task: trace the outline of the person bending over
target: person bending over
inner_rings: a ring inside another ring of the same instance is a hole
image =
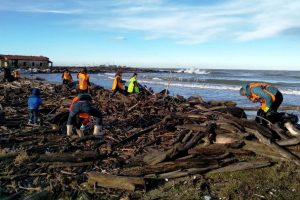
[[[79,93],[73,100],[71,105],[69,109],[69,114],[67,124],[67,136],[71,136],[73,133],[73,125],[75,124],[76,120],[76,115],[78,115],[81,113],[85,113],[96,118],[96,121],[94,127],[93,135],[98,135],[103,136],[102,127],[102,115],[100,111],[92,106],[91,104],[92,98],[89,93]],[[83,131],[82,131],[76,127],[76,131],[79,136],[82,137],[83,135]]]
[[[250,100],[255,103],[256,102],[260,102],[261,104],[260,108],[257,112],[257,118],[256,118],[258,122],[263,123],[261,118],[264,118],[268,120],[273,123],[277,122],[281,119],[277,111],[283,100],[283,97],[281,92],[275,87],[270,84],[266,83],[252,82],[254,83],[244,84],[240,90],[240,95],[245,96]]]

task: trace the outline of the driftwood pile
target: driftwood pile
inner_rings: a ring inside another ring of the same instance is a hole
[[[93,199],[97,197],[118,199],[124,195],[124,191],[133,191],[139,189],[146,191],[162,180],[207,173],[217,173],[258,168],[269,166],[278,160],[287,160],[300,165],[298,148],[287,148],[286,146],[299,144],[299,139],[291,136],[282,130],[267,128],[247,119],[243,110],[235,106],[234,102],[221,102],[217,101],[205,102],[199,97],[191,97],[187,99],[180,96],[170,97],[164,92],[153,94],[125,96],[121,94],[112,95],[111,91],[96,87],[91,90],[94,98],[94,105],[98,106],[103,113],[104,129],[106,134],[104,139],[90,134],[80,138],[75,135],[70,138],[61,133],[59,129],[47,120],[64,110],[76,93],[63,87],[43,82],[24,79],[18,82],[0,84],[0,195],[5,196],[9,199],[16,199],[26,196],[27,199],[41,199],[51,196],[55,198],[66,196],[76,197],[80,195],[85,199]],[[41,126],[33,126],[27,125],[28,120],[27,99],[33,86],[40,88],[44,106],[40,109]],[[263,155],[254,161],[246,161],[245,156]],[[129,192],[134,199],[134,193]],[[274,134],[278,136],[274,139]]]

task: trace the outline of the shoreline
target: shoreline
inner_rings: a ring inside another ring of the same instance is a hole
[[[117,70],[120,70],[127,73],[169,73],[170,71],[171,70],[164,69],[146,68],[139,68],[123,67],[119,67],[115,66],[113,67],[103,66],[100,66],[96,67],[87,67],[89,73],[116,73]],[[65,69],[69,69],[70,72],[74,73],[78,73],[84,67],[61,67],[57,66],[59,67],[39,68],[19,68],[22,70],[26,70],[34,74],[37,73],[62,73]]]

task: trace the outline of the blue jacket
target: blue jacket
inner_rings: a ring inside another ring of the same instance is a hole
[[[265,101],[267,107],[271,107],[273,103],[272,101],[272,97],[261,87],[255,87],[250,90],[250,88],[248,84],[243,84],[242,88],[244,88],[247,97],[250,97],[252,93],[253,93],[258,96]],[[266,87],[265,90],[267,90],[267,91],[275,96],[278,91],[278,89],[272,86],[268,86],[270,87]]]
[[[42,103],[42,101],[39,95],[40,95],[40,90],[36,88],[32,89],[32,94],[28,99],[28,108],[31,109],[38,109],[39,107]]]

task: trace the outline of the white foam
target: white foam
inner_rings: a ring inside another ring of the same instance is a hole
[[[283,94],[295,95],[300,96],[300,91],[298,90],[293,90],[290,89],[281,91]]]
[[[103,73],[108,76],[113,76],[114,78],[115,74],[116,73]]]
[[[191,68],[189,69],[181,69],[175,72],[177,73],[181,73],[196,74],[201,74],[203,75],[211,73],[205,70]]]
[[[153,80],[162,80],[162,79],[155,77],[153,78],[151,79]]]

